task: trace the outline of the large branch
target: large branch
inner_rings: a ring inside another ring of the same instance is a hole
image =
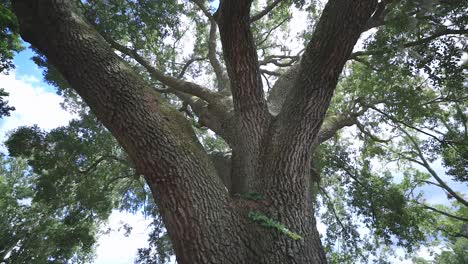
[[[40,1],[18,0],[13,2],[14,10],[19,19],[22,37],[44,54],[53,65],[59,69],[62,74],[88,105],[98,118],[111,132],[129,155],[138,172],[144,175],[155,198],[173,242],[180,263],[207,263],[203,254],[208,251],[213,254],[226,256],[234,263],[242,263],[242,257],[238,254],[236,245],[224,244],[240,231],[236,226],[228,228],[218,223],[225,222],[237,222],[237,218],[228,208],[228,196],[208,157],[197,140],[190,125],[184,117],[170,106],[132,70],[130,66],[115,54],[104,39],[85,20],[72,5],[73,1],[45,0]],[[205,246],[210,244],[219,245],[209,249]]]
[[[267,164],[271,165],[262,174],[265,178],[258,181],[258,187],[262,186],[269,195],[282,197],[281,193],[287,190],[298,193],[303,193],[308,184],[307,177],[310,170],[307,164],[310,164],[311,150],[310,145],[315,142],[342,70],[368,20],[376,8],[377,0],[356,1],[342,0],[331,0],[326,5],[310,41],[301,59],[297,76],[293,82],[293,89],[287,94],[286,99],[277,118],[275,127],[276,131],[272,132],[274,141],[271,148],[267,147],[264,151],[272,160]],[[286,203],[293,204],[298,202],[297,197],[285,198]]]
[[[231,109],[233,108],[228,98],[220,102],[219,107],[215,107],[196,97],[191,95],[176,91],[173,91],[175,95],[179,97],[182,101],[190,106],[192,110],[198,117],[198,124],[201,126],[207,127],[213,131],[219,136],[225,140],[228,145],[233,146],[235,143],[236,138],[234,126],[235,122]]]
[[[232,143],[232,134],[227,127],[231,128],[231,118],[228,116],[230,111],[228,102],[226,97],[194,83],[185,81],[181,79],[185,71],[185,66],[190,65],[190,62],[197,60],[196,58],[188,61],[177,78],[166,75],[156,68],[147,60],[136,52],[118,43],[101,32],[101,34],[113,48],[133,58],[148,71],[151,77],[170,87],[165,90],[165,91],[173,93],[183,100],[191,105],[193,109],[206,126],[216,132],[228,142]],[[196,96],[202,99],[208,103],[208,105],[196,99],[192,98],[192,96]]]
[[[231,83],[231,88],[233,99],[235,117],[237,122],[238,143],[233,150],[233,162],[232,167],[235,172],[231,175],[235,175],[239,181],[233,181],[233,192],[245,192],[248,184],[249,178],[256,176],[256,172],[258,165],[259,151],[263,136],[270,119],[264,94],[256,49],[253,36],[250,27],[250,21],[249,14],[252,0],[224,0],[221,4],[215,16],[219,27],[224,58]]]
[[[288,96],[291,99],[286,101],[282,111],[284,118],[288,120],[292,117],[296,118],[295,123],[303,122],[309,126],[318,127],[322,121],[337,83],[340,74],[370,15],[374,12],[377,2],[372,0],[355,3],[351,1],[329,1],[324,10],[322,16],[302,58],[298,75],[295,81],[295,87]],[[308,131],[314,137],[317,131]],[[303,127],[297,132],[302,132],[307,128]]]
[[[357,118],[358,115],[347,113],[343,113],[345,114],[334,115],[327,117],[324,121],[321,127],[317,137],[317,142],[322,143],[333,137],[340,129],[357,124],[358,121]]]
[[[190,82],[178,79],[167,75],[162,72],[155,67],[146,59],[142,56],[135,50],[133,50],[125,46],[120,44],[102,32],[100,33],[108,43],[115,49],[133,58],[134,59],[147,70],[151,77],[172,88],[179,91],[197,96],[205,100],[210,103],[216,103],[222,96],[206,88],[195,83]]]
[[[250,29],[248,14],[249,15],[251,0],[233,1],[235,0],[227,0],[221,2],[220,8],[217,14],[217,19],[220,30],[221,39],[223,51],[228,72],[232,85],[232,89],[235,111],[242,116],[247,112],[251,112],[250,121],[246,120],[240,120],[249,126],[256,122],[262,123],[262,120],[266,119],[266,103],[263,90],[257,54],[252,33]]]

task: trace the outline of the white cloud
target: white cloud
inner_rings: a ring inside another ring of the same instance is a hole
[[[0,139],[4,140],[6,133],[19,126],[28,126],[36,124],[40,127],[48,130],[65,125],[73,118],[73,115],[63,110],[60,105],[63,99],[58,95],[52,92],[46,90],[45,85],[40,82],[36,77],[29,75],[16,76],[13,71],[8,75],[0,74],[0,87],[10,94],[7,99],[10,106],[13,106],[17,109],[11,113],[11,116],[3,118],[0,123]]]
[[[138,248],[147,247],[148,243],[147,241],[149,229],[148,227],[152,219],[145,219],[143,215],[139,214],[135,215],[128,213],[115,211],[111,214],[108,227],[109,227],[115,230],[122,226],[122,223],[127,223],[133,227],[131,234],[127,237],[125,237],[122,231],[118,232],[112,232],[107,235],[103,235],[98,239],[97,257],[94,263],[97,264],[133,264]]]
[[[18,76],[20,80],[30,84],[39,83],[40,83],[40,80],[36,77],[33,75],[20,75],[22,76]]]

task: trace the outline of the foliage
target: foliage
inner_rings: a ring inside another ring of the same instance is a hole
[[[66,263],[82,263],[90,261],[93,255],[97,225],[95,219],[90,218],[80,211],[71,211],[64,208],[57,208],[45,201],[35,199],[36,180],[38,176],[31,171],[23,159],[6,158],[2,155],[0,171],[0,234],[0,257],[4,263]]]
[[[443,251],[439,254],[437,255],[435,259],[435,263],[442,264],[458,264],[467,263],[468,261],[468,257],[466,253],[468,250],[468,239],[466,238],[461,238],[457,240],[456,240],[454,244],[451,245],[451,250],[449,251]]]
[[[2,0],[0,3],[0,73],[8,73],[9,70],[14,68],[12,61],[15,52],[20,52],[23,48],[20,40],[19,33],[19,26],[15,14],[11,11],[10,4],[9,0]]]
[[[49,247],[58,247],[59,253],[44,250],[42,253],[53,257],[57,254],[57,263],[63,263],[78,257],[82,259],[90,259],[92,251],[96,241],[96,231],[108,218],[113,209],[126,210],[132,212],[154,208],[150,202],[149,191],[145,188],[142,179],[135,173],[123,152],[109,132],[90,115],[86,115],[79,120],[73,120],[67,127],[60,127],[49,132],[44,131],[36,126],[30,127],[21,127],[15,130],[5,144],[8,148],[11,156],[21,158],[24,171],[20,171],[16,177],[23,177],[28,180],[28,184],[20,183],[20,187],[28,191],[28,196],[15,198],[17,202],[26,199],[30,200],[33,206],[39,203],[40,207],[31,206],[27,216],[31,218],[28,223],[22,220],[23,228],[38,228],[35,239],[41,239],[51,236],[49,228],[55,226],[60,237],[51,239]],[[46,217],[43,221],[35,221],[36,214]],[[12,216],[19,215],[20,210],[12,209]],[[31,246],[31,250],[41,250],[40,246]],[[76,240],[70,239],[75,236],[85,236]],[[10,232],[17,232],[12,228],[4,227]],[[15,256],[13,263],[24,263],[18,261]],[[45,229],[44,234],[40,233],[40,229]],[[2,221],[9,219],[2,216]],[[75,241],[70,245],[68,241]]]
[[[4,1],[0,1],[0,73],[6,74],[15,67],[12,61],[15,52],[19,52],[23,49],[18,32],[19,30],[18,23],[15,14],[11,10],[9,1],[2,0]],[[8,101],[3,99],[9,95],[4,89],[0,87],[0,117],[9,116],[11,111],[15,111],[14,107],[8,105]]]
[[[261,226],[279,231],[279,232],[284,234],[294,240],[300,240],[303,238],[300,235],[287,229],[284,225],[268,217],[262,213],[257,211],[252,211],[248,213],[248,218],[255,222],[259,223]]]
[[[149,247],[139,249],[135,261],[136,264],[140,263],[144,264],[149,263],[159,264],[170,263],[170,259],[174,254],[172,244],[170,239],[165,229],[163,222],[161,218],[157,212],[153,210],[152,213],[153,220],[152,225],[151,223],[152,228],[149,234],[148,243],[149,241]]]
[[[10,116],[10,112],[15,110],[15,107],[11,106],[8,105],[8,101],[7,101],[3,99],[9,95],[9,93],[5,92],[3,88],[0,88],[0,117],[9,116]]]

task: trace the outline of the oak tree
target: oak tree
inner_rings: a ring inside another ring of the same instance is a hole
[[[394,184],[388,174],[376,175],[369,163],[374,157],[403,160],[421,165],[436,180],[436,184],[466,207],[466,199],[450,188],[432,168],[426,151],[433,151],[443,158],[452,175],[464,182],[466,146],[466,95],[461,59],[466,42],[466,16],[460,15],[466,6],[464,2],[428,1],[352,1],[330,0],[319,13],[317,3],[308,1],[269,1],[260,9],[251,1],[220,1],[219,6],[196,0],[180,3],[172,1],[30,1],[14,0],[13,9],[18,18],[22,37],[33,45],[40,55],[35,61],[48,69],[46,76],[60,87],[72,87],[61,91],[81,104],[75,93],[115,138],[126,154],[116,149],[108,149],[106,155],[95,149],[85,155],[67,149],[71,163],[66,166],[75,168],[70,181],[83,181],[76,175],[92,171],[104,161],[123,163],[129,168],[144,176],[172,242],[179,263],[327,263],[327,258],[315,224],[316,201],[331,202],[325,217],[332,215],[335,221],[330,230],[341,229],[343,238],[355,237],[356,226],[341,219],[347,216],[346,207],[334,208],[345,201],[358,210],[365,224],[375,229],[378,236],[389,242],[394,235],[401,239],[403,245],[411,248],[410,239],[423,240],[423,234],[416,224],[430,220],[423,209],[430,206],[405,191],[428,181],[427,175],[409,170],[401,184]],[[306,10],[310,16],[309,30],[302,35],[304,46],[296,54],[270,36],[290,19],[289,14],[293,8]],[[17,153],[27,156],[61,152],[49,151],[67,147],[50,142],[36,130],[25,129],[23,134],[31,134]],[[335,137],[340,129],[353,125],[357,127],[364,143],[359,162],[352,160],[351,145],[344,140],[333,144],[324,143]],[[190,57],[180,64],[183,34],[184,19],[192,21],[195,41]],[[86,197],[86,188],[111,189],[113,180],[101,175],[101,185],[83,185],[83,190],[69,190]],[[207,128],[212,131],[228,153],[214,152],[206,138],[213,136],[203,131]],[[365,50],[352,52],[362,33],[378,29],[367,42]],[[35,158],[30,163],[40,175],[48,161]],[[68,185],[56,185],[57,178],[48,177],[49,184],[59,195]],[[60,168],[52,164],[44,170],[50,175],[60,175]],[[206,74],[207,66],[215,81],[196,80],[197,76]],[[421,139],[414,133],[421,133],[432,140],[421,146]],[[82,141],[87,130],[77,132],[75,140]],[[428,133],[439,126],[446,127],[438,134]],[[330,261],[340,261],[339,256],[329,255]],[[84,203],[78,211],[87,211]],[[328,250],[334,245],[325,241]],[[435,109],[441,115],[430,115]],[[172,106],[179,104],[180,112]],[[323,199],[316,197],[317,189]]]

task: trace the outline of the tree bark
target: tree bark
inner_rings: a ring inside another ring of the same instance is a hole
[[[215,16],[218,23],[223,51],[229,77],[231,81],[231,89],[233,98],[237,140],[232,147],[232,194],[249,192],[254,177],[258,174],[260,147],[266,130],[269,124],[270,118],[263,90],[257,54],[253,37],[250,27],[250,7],[253,0],[226,0],[220,2],[220,6]]]
[[[38,49],[57,68],[124,148],[140,173],[145,176],[174,245],[178,263],[327,263],[316,225],[308,181],[311,161],[310,145],[315,141],[340,73],[367,20],[375,8],[377,1],[332,0],[327,5],[300,65],[294,87],[289,93],[277,117],[273,118],[268,112],[260,77],[257,55],[250,30],[250,0],[224,0],[216,17],[218,23],[233,96],[235,126],[233,134],[237,135],[231,142],[233,152],[231,184],[234,192],[255,191],[262,195],[259,201],[230,195],[217,175],[215,167],[197,139],[188,121],[159,97],[126,63],[115,54],[109,44],[81,15],[71,1],[55,0],[13,0],[13,6],[19,19],[22,37]],[[295,239],[278,228],[266,228],[251,216],[254,211],[279,223],[300,236]]]

